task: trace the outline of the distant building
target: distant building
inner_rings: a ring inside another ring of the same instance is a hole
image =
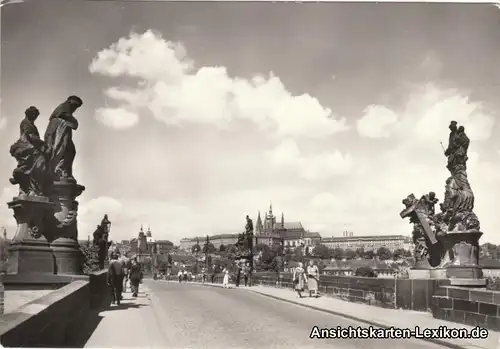
[[[263,221],[259,210],[257,219],[255,223],[254,232],[254,245],[259,244],[265,244],[270,246],[274,244],[279,244],[283,239],[284,246],[298,246],[302,243],[306,246],[314,246],[321,241],[321,237],[319,233],[315,232],[309,232],[305,230],[300,222],[285,222],[283,212],[279,223],[273,213],[271,204],[268,212],[266,213]],[[218,234],[209,237],[211,243],[218,249],[221,245],[228,246],[236,244],[238,240],[239,233],[230,233],[226,234]],[[196,237],[192,238],[183,238],[180,242],[180,250],[191,251],[192,247],[198,242],[201,248],[206,238],[207,237]]]
[[[381,247],[385,247],[392,251],[399,249],[410,250],[411,248],[411,241],[409,237],[402,235],[388,235],[366,236],[356,236],[351,232],[344,232],[344,236],[340,237],[323,238],[321,241],[322,244],[330,248],[338,248],[355,250],[362,247],[365,251],[372,250],[376,250]]]

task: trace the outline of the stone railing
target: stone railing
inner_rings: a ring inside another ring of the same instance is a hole
[[[5,347],[82,347],[86,340],[85,336],[94,329],[86,329],[87,324],[96,324],[99,311],[110,304],[110,294],[107,284],[107,271],[103,270],[89,276],[87,279],[77,280],[59,288],[42,297],[24,305],[12,312],[0,316],[0,342]]]

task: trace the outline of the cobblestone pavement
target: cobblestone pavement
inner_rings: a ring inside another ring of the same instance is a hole
[[[218,287],[207,287],[191,283],[184,284],[160,281],[145,281],[150,290],[152,305],[165,340],[164,348],[312,348],[363,349],[363,348],[384,349],[430,349],[443,347],[433,343],[413,339],[407,340],[389,339],[334,339],[322,340],[309,338],[314,325],[320,328],[345,327],[368,327],[363,323],[263,296],[256,293],[235,289],[225,289]],[[117,342],[113,346],[120,346]]]

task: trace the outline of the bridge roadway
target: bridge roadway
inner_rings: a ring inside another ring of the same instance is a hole
[[[387,340],[377,339],[337,339],[321,340],[308,338],[314,325],[323,328],[357,326],[368,326],[362,323],[274,299],[241,289],[230,289],[192,284],[182,284],[160,281],[146,281],[146,285],[150,288],[152,305],[162,338],[163,347],[169,348],[314,348],[359,349],[426,349],[445,348],[432,343],[414,339],[401,340],[391,339]]]

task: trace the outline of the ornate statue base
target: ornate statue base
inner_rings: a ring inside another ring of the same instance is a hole
[[[17,228],[16,233],[8,250],[9,259],[7,274],[13,274],[26,275],[35,273],[48,274],[55,274],[56,271],[53,252],[47,240],[46,227],[46,218],[53,212],[54,206],[47,197],[37,196],[22,195],[14,198],[8,205],[14,212],[14,216],[17,222]]]
[[[55,228],[57,238],[50,243],[56,262],[56,269],[58,274],[66,274],[79,275],[83,273],[83,256],[78,241],[77,219],[78,203],[75,199],[85,190],[84,186],[77,184],[75,180],[61,180],[63,181],[54,182],[52,188],[52,201],[56,204],[55,221]]]
[[[443,259],[443,267],[446,267],[446,277],[452,279],[460,279],[464,280],[465,285],[470,285],[470,281],[465,281],[466,280],[479,280],[483,283],[483,274],[481,266],[479,264],[479,240],[483,233],[477,230],[468,230],[470,231],[458,232],[450,232],[441,238],[446,253]],[[455,281],[454,285],[458,285]]]

